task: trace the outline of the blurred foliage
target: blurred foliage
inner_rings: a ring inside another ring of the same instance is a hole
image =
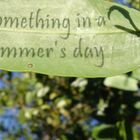
[[[32,73],[21,73],[1,71],[0,74],[0,111],[1,115],[0,120],[0,135],[0,140],[140,140],[140,89],[140,71],[139,69],[135,71],[127,74],[105,79],[101,78],[93,79],[73,78],[55,77]],[[127,1],[119,0],[120,3],[135,7],[136,9],[140,9],[140,1],[138,0]]]

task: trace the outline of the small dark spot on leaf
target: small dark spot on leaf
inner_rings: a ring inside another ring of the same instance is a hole
[[[28,66],[28,68],[32,68],[33,66],[33,64],[29,63]]]

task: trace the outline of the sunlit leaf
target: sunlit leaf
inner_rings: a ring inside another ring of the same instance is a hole
[[[139,27],[140,29],[140,12],[117,4],[101,0],[72,0],[68,1],[62,0],[31,0],[29,1],[15,0],[9,1],[0,1],[0,10],[1,8],[0,17],[1,21],[0,28],[0,68],[2,69],[18,71],[30,71],[52,75],[84,77],[101,77],[110,76],[130,71],[136,68],[140,65],[140,50],[139,46],[140,42],[139,38],[140,34]],[[60,19],[57,23],[56,19]]]
[[[118,75],[120,76],[109,77],[105,79],[104,84],[105,85],[109,87],[120,89],[130,91],[138,91],[138,81],[132,78],[125,75]]]
[[[140,68],[137,69],[132,72],[132,77],[138,80],[140,80]]]

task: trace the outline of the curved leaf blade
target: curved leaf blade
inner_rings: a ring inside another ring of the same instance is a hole
[[[22,1],[20,0],[12,0],[10,1],[0,1],[0,37],[0,68],[3,69],[15,71],[30,71],[52,75],[83,77],[103,77],[115,75],[127,72],[137,68],[140,64],[140,50],[139,46],[140,42],[139,34],[140,22],[139,23],[140,16],[140,12],[117,4],[108,2],[101,0],[60,0],[39,0]],[[52,19],[57,19],[59,19],[60,24],[52,23]],[[49,24],[46,23],[42,24],[40,23],[48,20]],[[18,23],[14,21],[18,19]],[[9,19],[10,17],[14,19]],[[13,22],[8,21],[13,20]]]

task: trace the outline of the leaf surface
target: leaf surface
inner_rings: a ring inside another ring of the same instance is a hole
[[[128,75],[117,75],[119,76],[108,77],[105,79],[104,84],[105,85],[109,87],[120,89],[130,91],[138,91],[138,81],[137,80],[127,76]]]
[[[0,68],[3,69],[13,71],[29,71],[51,75],[83,77],[102,77],[111,76],[127,72],[137,68],[140,64],[140,40],[139,36],[140,20],[140,12],[117,4],[100,0],[38,0],[12,0],[8,1],[0,1]]]

